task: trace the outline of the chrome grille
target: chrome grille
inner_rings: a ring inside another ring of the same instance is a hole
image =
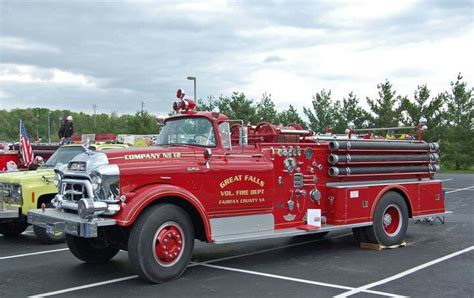
[[[61,186],[61,194],[63,195],[64,199],[76,202],[83,198],[89,198],[93,199],[93,195],[91,187],[90,181],[86,180],[74,179],[63,179]]]

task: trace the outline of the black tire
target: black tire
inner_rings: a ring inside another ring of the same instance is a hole
[[[104,242],[99,239],[95,238],[83,238],[70,235],[66,235],[65,239],[68,246],[72,254],[81,260],[87,263],[98,264],[105,263],[115,256],[119,252],[119,248],[110,247]]]
[[[369,242],[388,246],[400,244],[405,236],[408,225],[408,207],[403,197],[399,193],[393,192],[386,192],[378,203],[375,210],[373,218],[373,225],[369,227],[365,228],[365,234]]]
[[[367,243],[368,241],[367,237],[365,233],[367,227],[360,227],[358,228],[354,228],[352,229],[353,235],[357,242],[362,243]]]
[[[0,234],[2,234],[7,237],[13,237],[17,236],[21,234],[27,229],[28,225],[28,223],[24,221],[20,220],[16,220],[14,221],[10,221],[2,223],[0,223]]]
[[[63,232],[59,232],[54,235],[47,233],[46,229],[42,227],[38,226],[33,226],[33,230],[35,234],[39,241],[43,244],[54,244],[63,243],[65,240],[65,235]]]
[[[191,220],[185,211],[174,205],[164,204],[150,207],[139,218],[135,223],[131,231],[128,245],[128,249],[130,262],[135,272],[143,279],[155,283],[160,283],[178,278],[185,270],[191,258],[194,244],[194,232]]]
[[[65,235],[63,232],[59,232],[54,235],[47,233],[46,229],[42,227],[33,225],[33,230],[35,234],[39,241],[43,244],[54,244],[63,243],[65,240]],[[48,203],[45,208],[53,208],[52,203]]]

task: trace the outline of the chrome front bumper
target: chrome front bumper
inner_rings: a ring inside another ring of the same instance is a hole
[[[79,215],[63,212],[56,209],[48,209],[43,210],[41,209],[33,209],[28,212],[28,223],[45,228],[49,233],[62,232],[72,235],[85,238],[94,238],[98,236],[98,228],[104,226],[109,226],[117,224],[114,219],[104,218],[96,218],[89,220],[80,218]]]
[[[1,201],[0,203],[0,219],[6,219],[19,218],[19,210],[21,210],[17,207],[10,206],[4,205]]]

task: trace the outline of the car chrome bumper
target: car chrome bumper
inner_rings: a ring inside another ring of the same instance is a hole
[[[19,218],[19,210],[21,210],[17,207],[11,206],[7,206],[1,203],[0,204],[0,219],[6,219]]]
[[[104,226],[109,226],[117,224],[114,219],[104,218],[97,218],[90,220],[80,218],[79,215],[64,212],[54,209],[33,209],[28,212],[28,223],[45,228],[49,232],[63,232],[72,235],[85,238],[94,238],[98,236],[98,228]]]

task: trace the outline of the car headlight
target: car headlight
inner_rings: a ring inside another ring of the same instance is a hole
[[[61,172],[57,170],[55,170],[55,177],[53,182],[56,187],[59,188],[61,183],[61,181],[63,177],[63,176],[62,172]]]
[[[100,200],[107,201],[118,201],[120,188],[119,181],[119,169],[117,165],[106,165],[99,167],[90,172],[90,178],[92,189],[94,193],[94,196]]]
[[[102,182],[102,178],[99,174],[95,173],[92,175],[91,176],[91,182],[93,191],[95,192],[99,190],[101,186]]]
[[[3,183],[3,188],[1,189],[2,193],[3,200],[6,202],[18,204],[22,205],[22,189],[20,184],[5,183],[4,185]]]

